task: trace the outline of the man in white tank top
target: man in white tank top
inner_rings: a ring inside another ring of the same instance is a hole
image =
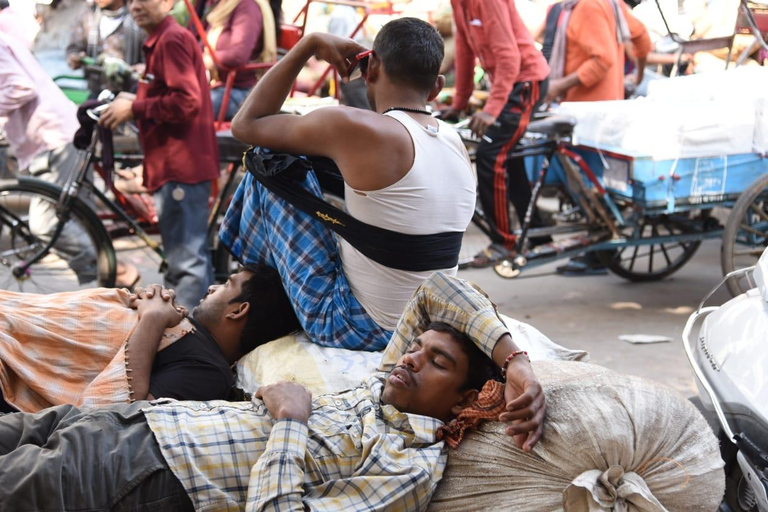
[[[387,23],[378,34],[363,69],[373,112],[344,107],[323,108],[303,116],[278,114],[297,75],[312,55],[331,63],[346,80],[353,64],[365,49],[353,41],[325,34],[312,34],[304,38],[259,81],[232,122],[233,135],[246,143],[285,153],[328,157],[336,162],[344,179],[348,212],[359,221],[402,234],[423,235],[464,233],[474,210],[476,183],[469,159],[457,134],[427,113],[424,106],[441,91],[445,78],[437,74],[443,57],[443,41],[433,26],[413,18],[404,18]],[[249,172],[237,190],[220,231],[221,241],[243,265],[265,263],[277,268],[300,323],[312,341],[323,345],[366,350],[382,350],[412,295],[433,270],[455,275],[456,266],[420,272],[397,270],[373,262],[344,241],[338,245],[330,229],[317,218],[304,213],[265,188]],[[508,430],[509,435],[538,431],[545,401],[535,398],[540,388],[529,362],[522,360],[512,377],[507,371],[506,400],[521,398],[529,406],[516,429]],[[505,368],[517,351],[510,339],[503,350],[494,349],[493,360]],[[316,176],[311,172],[295,186],[320,194]]]
[[[465,232],[474,210],[476,183],[471,165],[457,133],[431,116],[424,106],[440,92],[445,80],[438,73],[443,54],[443,40],[432,26],[416,18],[405,18],[388,23],[376,37],[372,54],[359,58],[366,49],[350,39],[316,33],[308,35],[260,80],[232,122],[232,132],[239,140],[274,152],[328,157],[335,161],[344,179],[348,212],[358,220],[387,230],[413,235]],[[268,191],[248,174],[237,192],[220,234],[222,241],[242,264],[266,263],[278,269],[301,322],[310,338],[318,344],[375,351],[384,347],[414,290],[435,270],[455,275],[457,268],[441,266],[418,272],[389,268],[366,257],[346,241],[336,242],[328,228]],[[278,114],[298,73],[312,55],[331,63],[346,81],[351,64],[356,63],[363,69],[372,111],[341,107],[326,107],[302,116]],[[313,172],[302,185],[317,194],[319,189]]]

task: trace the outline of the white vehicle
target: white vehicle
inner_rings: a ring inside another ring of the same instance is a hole
[[[690,316],[683,333],[684,348],[695,373],[704,412],[716,417],[713,427],[721,440],[721,454],[726,465],[726,495],[719,512],[744,511],[768,512],[768,249],[760,257],[756,266],[732,272],[704,298],[698,310]],[[729,277],[746,278],[752,281],[753,288],[718,307],[703,307],[707,300]],[[690,339],[694,326],[703,319],[697,339]]]

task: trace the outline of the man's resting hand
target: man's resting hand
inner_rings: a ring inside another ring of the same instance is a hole
[[[535,375],[527,357],[521,355],[512,359],[508,366],[506,375],[505,398],[507,402],[506,412],[501,413],[499,421],[512,423],[506,430],[507,435],[513,436],[517,446],[526,452],[530,452],[542,435],[546,410],[546,399],[542,388]]]
[[[176,304],[175,299],[175,290],[168,290],[159,285],[151,285],[145,289],[138,286],[129,298],[129,303],[130,307],[137,310],[139,315],[139,319],[152,316],[163,324],[166,328],[175,327],[189,314],[185,307]]]
[[[283,381],[274,384],[260,387],[254,394],[254,398],[261,399],[264,403],[273,419],[276,420],[287,418],[296,420],[307,424],[311,411],[311,393],[303,386],[294,382]]]

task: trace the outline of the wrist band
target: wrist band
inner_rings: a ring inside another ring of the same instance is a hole
[[[530,363],[530,358],[528,355],[527,351],[515,351],[510,354],[506,357],[504,362],[501,368],[501,376],[506,382],[506,374],[509,364],[516,356],[521,355],[525,355]]]

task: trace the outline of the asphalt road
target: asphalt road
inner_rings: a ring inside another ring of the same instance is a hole
[[[586,277],[565,277],[554,274],[555,267],[565,262],[543,266],[512,280],[501,279],[492,269],[460,270],[459,276],[479,284],[496,303],[502,313],[532,325],[556,342],[569,348],[588,350],[592,362],[614,370],[647,378],[663,383],[688,396],[697,394],[692,373],[683,349],[681,336],[686,320],[704,297],[721,279],[719,258],[720,240],[704,241],[692,259],[682,269],[665,280],[647,283],[632,283],[612,274]],[[672,338],[671,342],[637,345],[618,339],[623,334],[647,334]],[[707,304],[721,304],[731,297],[723,288]],[[470,233],[479,243],[482,248],[482,235]],[[547,275],[532,277],[534,273]]]

